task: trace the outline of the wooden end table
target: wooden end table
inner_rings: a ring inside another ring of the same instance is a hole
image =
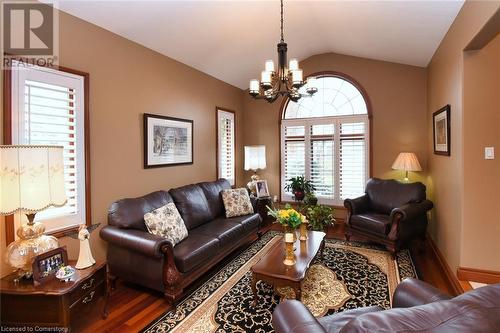
[[[36,327],[55,331],[55,327],[74,332],[87,325],[94,312],[101,312],[102,317],[106,319],[107,313],[108,287],[106,267],[106,262],[100,261],[90,267],[76,272],[69,282],[63,282],[55,278],[40,284],[34,284],[33,280],[26,280],[22,279],[17,283],[13,282],[18,274],[10,274],[0,280],[1,304],[1,317],[2,325],[14,327]],[[69,265],[74,266],[77,261],[69,261]]]
[[[308,239],[304,241],[297,240],[294,245],[295,251],[296,263],[292,266],[288,266],[283,263],[285,256],[285,249],[283,240],[276,242],[262,258],[251,268],[252,274],[252,289],[254,296],[254,306],[257,304],[258,296],[256,285],[257,281],[264,281],[272,285],[275,290],[279,287],[292,287],[298,301],[301,297],[301,283],[311,263],[319,252],[322,258],[325,243],[324,238],[326,234],[324,232],[312,231],[308,231]]]

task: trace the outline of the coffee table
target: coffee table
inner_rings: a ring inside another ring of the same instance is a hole
[[[253,306],[257,305],[258,297],[256,285],[257,281],[264,281],[272,285],[275,291],[279,287],[291,287],[295,291],[296,299],[300,301],[301,295],[301,283],[305,276],[310,264],[319,252],[322,258],[323,254],[325,233],[316,231],[308,231],[308,239],[304,242],[297,239],[294,245],[294,252],[296,259],[296,263],[292,266],[288,266],[283,263],[285,255],[285,248],[283,239],[275,243],[262,258],[251,268],[252,274],[252,289],[254,296]]]

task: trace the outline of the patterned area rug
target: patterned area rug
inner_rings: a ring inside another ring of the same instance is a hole
[[[280,288],[274,292],[272,287],[264,282],[258,282],[259,304],[252,306],[253,296],[251,288],[251,275],[250,268],[277,242],[282,241],[281,234],[274,231],[269,231],[218,272],[210,279],[178,305],[176,311],[167,312],[145,328],[145,332],[273,332],[271,317],[275,307],[284,298],[295,298],[292,288]],[[417,277],[416,272],[408,250],[400,251],[395,262],[389,253],[375,246],[370,246],[359,243],[336,240],[326,240],[323,259],[317,258],[310,267],[302,286],[302,301],[316,317],[359,307],[378,305],[385,308],[390,308],[392,295],[397,284],[406,277]]]

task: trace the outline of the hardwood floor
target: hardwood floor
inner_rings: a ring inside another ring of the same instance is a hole
[[[116,290],[112,291],[109,302],[109,317],[105,320],[98,318],[89,318],[89,323],[83,332],[136,332],[147,326],[151,322],[159,316],[171,309],[163,298],[161,293],[155,292],[138,286],[125,283],[119,280],[117,284]],[[411,248],[412,257],[420,278],[447,293],[453,294],[453,290],[446,278],[444,271],[429,244],[427,242],[424,247],[417,245]],[[334,228],[329,229],[327,233],[328,238],[344,239],[344,225],[341,223],[337,223]],[[226,263],[233,259],[238,254],[236,253],[226,259],[207,274],[205,278],[198,281],[189,290],[194,290]],[[280,230],[280,226],[275,225],[268,229],[275,229]],[[362,241],[364,240],[355,238],[351,239]],[[188,290],[186,294],[190,294]]]

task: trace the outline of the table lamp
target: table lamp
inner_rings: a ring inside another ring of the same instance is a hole
[[[422,169],[417,157],[414,153],[408,152],[401,152],[397,157],[392,166],[392,169],[398,170],[402,170],[406,172],[405,177],[403,180],[405,182],[409,182],[408,172],[411,171],[422,171]]]
[[[19,211],[26,214],[28,222],[21,225],[16,232],[18,239],[8,245],[6,252],[6,261],[18,272],[18,276],[28,278],[32,277],[32,263],[35,256],[58,247],[58,239],[52,236],[44,235],[45,227],[42,223],[34,221],[36,213],[52,206],[60,207],[65,205],[67,201],[64,179],[63,146],[16,145],[0,145],[0,215],[11,215]]]
[[[255,196],[256,192],[255,182],[261,178],[257,174],[257,170],[266,168],[266,153],[264,145],[258,145],[254,146],[244,146],[245,155],[244,170],[248,171],[253,169],[254,173],[251,177],[251,181],[247,183],[247,187]]]

